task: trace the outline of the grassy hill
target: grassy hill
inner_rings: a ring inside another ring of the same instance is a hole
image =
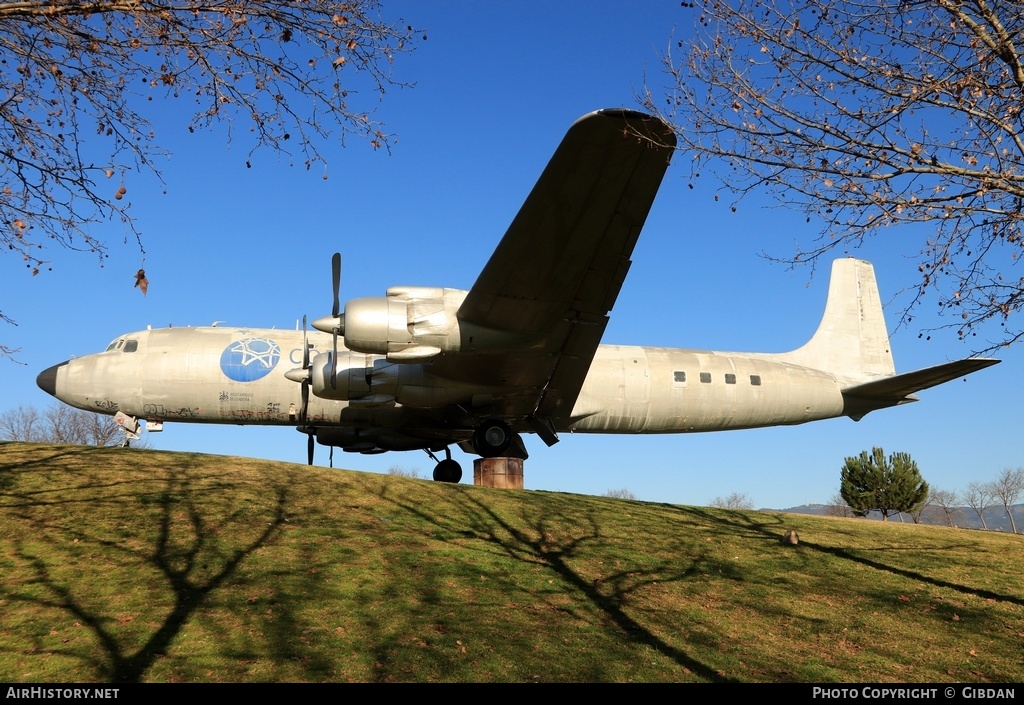
[[[938,527],[762,512],[739,512],[546,492],[497,490],[238,458],[138,450],[0,443],[0,681],[938,681],[1019,682],[1024,680],[1024,537]],[[789,528],[801,534],[798,547],[779,540]]]

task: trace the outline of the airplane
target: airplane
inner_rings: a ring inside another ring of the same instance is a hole
[[[686,433],[797,424],[846,415],[856,421],[872,411],[915,401],[917,392],[998,363],[994,359],[970,358],[896,375],[872,264],[848,257],[834,261],[824,314],[815,333],[804,346],[787,353],[738,353],[600,344],[610,312],[625,279],[633,249],[676,147],[672,130],[659,119],[629,109],[602,109],[574,122],[470,290],[404,285],[387,289],[385,297],[355,298],[340,306],[341,255],[332,257],[333,312],[296,331],[212,326],[142,330],[117,337],[104,351],[57,364],[38,374],[37,385],[68,405],[114,415],[132,438],[143,419],[152,432],[167,422],[289,425],[308,435],[308,463],[313,463],[314,442],[358,453],[423,450],[435,461],[434,480],[459,483],[463,469],[451,456],[451,445],[482,458],[528,458],[521,434],[534,433],[550,447],[562,433]]]

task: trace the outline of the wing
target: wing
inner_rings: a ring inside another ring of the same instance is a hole
[[[459,309],[460,322],[491,331],[500,331],[518,342],[504,350],[441,356],[431,364],[431,372],[443,377],[506,390],[487,402],[493,415],[535,421],[568,416],[576,400],[629,267],[631,254],[666,170],[675,145],[674,134],[661,120],[631,110],[602,110],[584,116],[571,127]]]
[[[1000,361],[988,358],[968,358],[885,378],[848,388],[842,391],[844,402],[844,413],[857,421],[871,411],[916,401],[915,392],[935,386],[996,364]]]

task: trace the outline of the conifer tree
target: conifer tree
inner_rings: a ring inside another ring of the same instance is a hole
[[[880,511],[884,522],[892,514],[915,511],[927,501],[929,490],[928,484],[922,479],[916,463],[905,453],[893,453],[887,458],[882,448],[873,448],[872,452],[863,451],[859,456],[846,458],[841,475],[841,495],[857,516],[865,516],[872,510]]]

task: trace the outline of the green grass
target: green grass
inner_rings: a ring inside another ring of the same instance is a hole
[[[10,443],[0,447],[0,681],[828,681],[924,681],[1019,682],[1024,680],[1024,536],[766,512],[740,512],[564,494],[444,485],[416,479],[197,454]],[[784,546],[779,540],[788,528],[800,532],[800,546]]]

